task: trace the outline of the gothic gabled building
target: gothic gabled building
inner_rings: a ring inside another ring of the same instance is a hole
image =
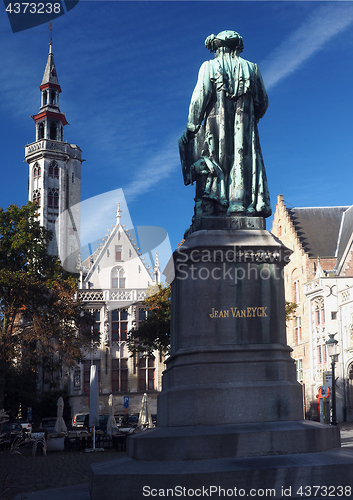
[[[339,343],[341,354],[336,368],[339,379],[337,393],[338,420],[342,421],[346,419],[353,420],[353,268],[353,206],[324,207],[287,208],[282,195],[279,194],[271,232],[294,252],[284,270],[286,300],[298,304],[293,318],[287,322],[287,341],[293,350],[292,355],[296,362],[298,379],[303,385],[304,411],[308,418],[329,420],[328,408],[322,396],[322,387],[325,383],[325,375],[331,371],[331,361],[327,354],[326,343],[329,333],[336,333],[336,339]]]
[[[127,347],[127,334],[132,327],[138,327],[140,322],[146,319],[147,312],[143,305],[146,293],[159,283],[160,268],[157,253],[152,274],[140,253],[133,236],[121,223],[121,212],[118,206],[115,226],[103,240],[101,246],[80,265],[81,281],[79,297],[94,316],[93,334],[98,343],[86,351],[86,361],[71,373],[70,391],[73,413],[87,412],[89,403],[89,382],[90,364],[96,364],[98,370],[100,387],[100,408],[103,413],[107,413],[109,394],[114,394],[115,414],[124,414],[124,397],[129,396],[129,413],[136,413],[140,411],[142,396],[146,391],[149,396],[152,412],[156,414],[156,404],[157,394],[161,389],[161,377],[165,362],[157,351],[152,359],[142,354],[131,355]]]
[[[25,159],[29,166],[29,201],[37,202],[41,226],[53,231],[53,238],[49,246],[49,253],[58,256],[65,268],[75,272],[79,249],[81,185],[81,150],[78,146],[64,142],[64,126],[68,125],[65,114],[60,111],[59,100],[61,89],[58,79],[52,51],[52,46],[50,42],[50,49],[40,89],[40,107],[38,113],[32,117],[35,123],[36,141],[25,146]]]

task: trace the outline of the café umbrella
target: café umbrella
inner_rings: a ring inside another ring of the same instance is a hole
[[[110,394],[108,402],[109,408],[109,416],[107,424],[107,433],[110,434],[116,430],[117,428],[116,419],[115,421],[114,412],[114,401],[113,396],[114,395]]]
[[[142,405],[141,410],[139,415],[138,426],[139,427],[152,427],[152,419],[149,407],[148,398],[146,393],[144,393],[142,400]]]
[[[99,427],[99,387],[98,374],[96,365],[91,365],[90,374],[90,390],[89,413],[89,428],[93,428],[93,445],[92,449],[86,449],[86,451],[104,451],[104,448],[96,448],[95,443],[95,430],[98,425]]]
[[[61,433],[67,433],[67,428],[65,422],[63,418],[64,402],[62,397],[60,397],[57,402],[57,417],[54,428],[54,433],[53,431],[54,436],[56,436]]]

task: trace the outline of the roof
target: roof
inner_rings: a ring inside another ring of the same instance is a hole
[[[343,215],[349,207],[347,206],[339,206],[337,207],[323,207],[293,208],[288,210],[293,225],[306,253],[311,257],[334,257],[336,253],[337,243],[339,235],[340,227]]]
[[[340,229],[337,246],[336,255],[337,259],[337,263],[336,267],[338,267],[342,259],[346,253],[349,248],[349,244],[352,238],[353,222],[353,205],[344,212]]]
[[[43,79],[41,85],[44,85],[50,83],[50,84],[59,85],[54,61],[54,57],[52,51],[52,46],[50,43],[50,50],[48,56],[46,67],[44,72]]]

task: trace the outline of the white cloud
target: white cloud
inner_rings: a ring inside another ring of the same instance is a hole
[[[173,138],[162,151],[152,158],[143,163],[140,167],[135,170],[134,175],[135,179],[131,183],[124,187],[124,194],[129,202],[133,201],[140,195],[147,192],[151,188],[163,179],[169,176],[175,169],[180,167],[180,160],[178,155],[177,138]]]
[[[270,54],[260,65],[265,85],[268,90],[276,85],[283,79],[295,71],[299,66],[324,47],[325,44],[338,34],[347,28],[353,21],[353,4],[350,2],[336,2],[331,4],[322,6],[314,11],[303,23],[300,27],[286,38],[281,45]]]

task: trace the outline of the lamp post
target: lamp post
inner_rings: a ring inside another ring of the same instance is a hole
[[[331,406],[330,425],[338,425],[336,414],[336,392],[335,381],[336,383],[335,376],[335,364],[338,360],[339,351],[338,342],[334,337],[336,333],[334,334],[328,334],[330,338],[326,341],[327,351],[331,359],[332,381],[332,388],[331,392],[332,396],[331,401]]]

